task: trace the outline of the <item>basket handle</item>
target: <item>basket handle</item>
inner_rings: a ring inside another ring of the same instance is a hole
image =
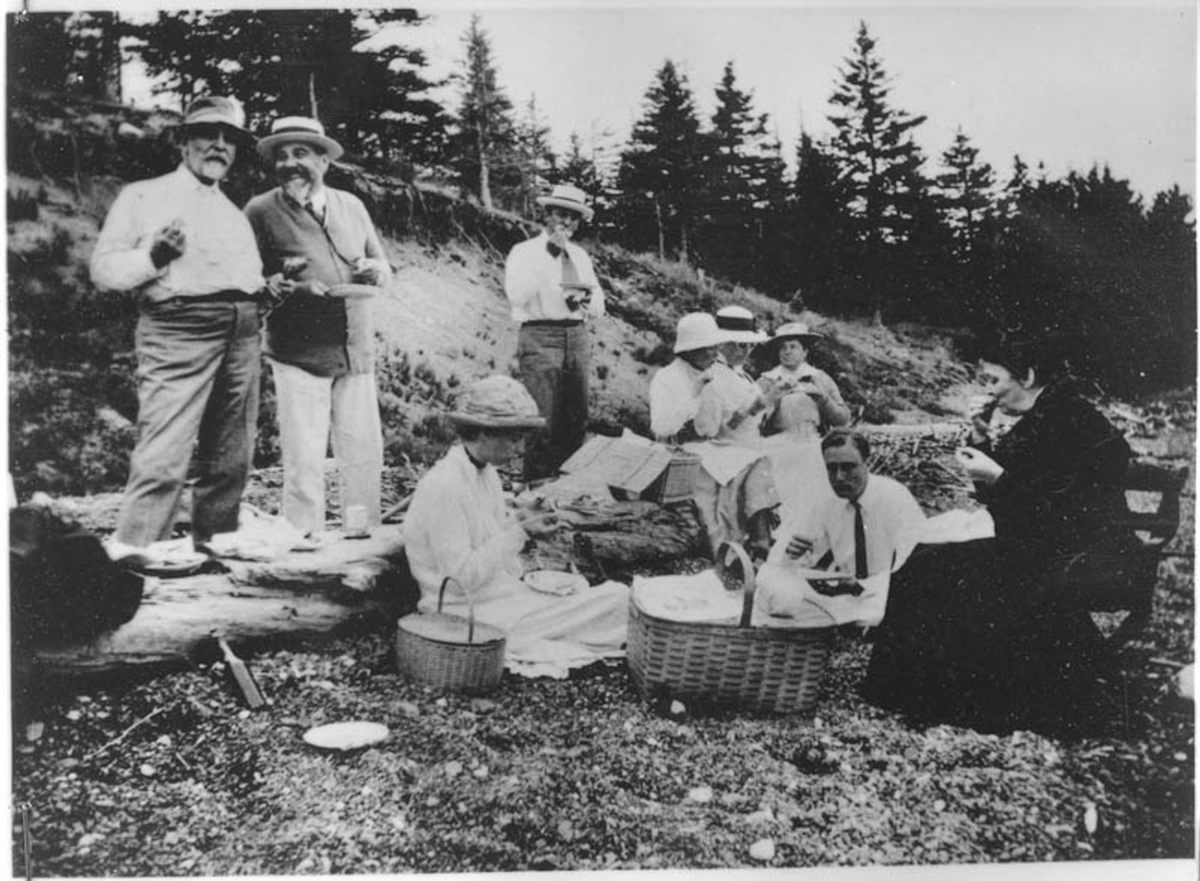
[[[462,586],[460,582],[450,576],[446,576],[443,580],[439,589],[437,609],[440,614],[442,610],[445,590],[448,584],[452,582],[459,587],[466,598],[468,603],[468,644],[473,643],[474,626],[475,622],[474,613],[474,604],[472,599]]]
[[[739,627],[748,629],[752,617],[753,603],[756,587],[755,572],[751,561],[747,553],[741,544],[735,541],[724,541],[718,548],[716,559],[716,564],[720,574],[724,574],[728,569],[728,556],[731,551],[741,568],[744,595],[742,612]]]

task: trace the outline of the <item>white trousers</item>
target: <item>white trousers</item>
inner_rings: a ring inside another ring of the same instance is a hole
[[[274,379],[284,478],[282,514],[288,522],[303,532],[319,532],[324,528],[325,512],[324,461],[330,438],[340,474],[340,497],[343,519],[349,506],[365,506],[369,527],[381,524],[381,475],[383,463],[383,440],[374,373],[327,377],[317,376],[299,368],[270,359]]]

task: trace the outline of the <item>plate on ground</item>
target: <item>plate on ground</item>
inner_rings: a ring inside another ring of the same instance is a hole
[[[379,286],[357,283],[342,283],[330,287],[327,293],[329,297],[341,299],[361,299],[373,297],[383,290]]]
[[[211,559],[208,555],[197,552],[178,552],[166,557],[151,558],[141,565],[133,567],[139,572],[145,575],[164,578],[182,577],[196,573]]]
[[[577,573],[549,570],[538,570],[526,573],[522,579],[531,589],[541,593],[557,596],[570,596],[588,587],[587,578]]]
[[[378,723],[358,721],[349,721],[324,725],[310,729],[304,733],[303,738],[306,743],[320,749],[339,751],[349,751],[364,748],[383,741],[388,737],[389,731],[387,727]]]

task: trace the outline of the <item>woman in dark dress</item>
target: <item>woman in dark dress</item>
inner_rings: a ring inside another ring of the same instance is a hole
[[[1073,388],[1047,346],[997,342],[986,345],[979,369],[997,407],[1018,419],[1009,432],[992,445],[980,420],[975,422],[971,446],[959,455],[995,522],[995,538],[920,548],[893,579],[885,619],[879,629],[862,692],[867,701],[929,723],[946,722],[994,732],[1021,728],[1070,734],[1096,710],[1095,674],[1101,640],[1087,612],[1070,610],[1055,597],[1051,577],[1079,553],[1098,547],[1114,553],[1135,539],[1115,524],[1127,508],[1122,487],[1131,450],[1119,432]]]

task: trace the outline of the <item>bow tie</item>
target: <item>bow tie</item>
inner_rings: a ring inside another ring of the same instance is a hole
[[[552,257],[557,258],[564,252],[564,249],[552,242],[547,242],[546,247]]]

